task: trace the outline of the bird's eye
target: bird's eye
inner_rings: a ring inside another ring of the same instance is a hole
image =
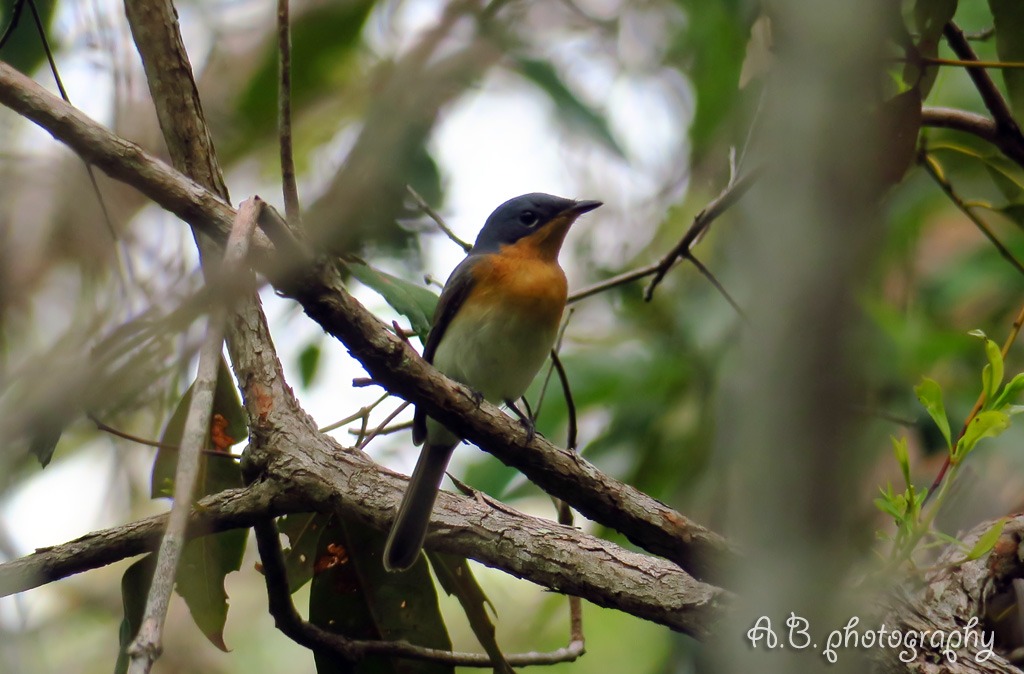
[[[540,220],[535,212],[527,210],[522,212],[519,217],[520,223],[528,227],[533,227],[537,225]]]

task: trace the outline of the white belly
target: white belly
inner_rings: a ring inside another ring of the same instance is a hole
[[[448,327],[434,356],[433,363],[438,370],[450,377],[483,394],[486,399],[494,403],[518,399],[526,390],[542,366],[556,339],[558,322],[539,321],[531,317],[516,317],[516,312],[492,310],[467,320],[467,316],[457,316]]]

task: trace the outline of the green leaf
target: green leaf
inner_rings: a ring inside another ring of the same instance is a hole
[[[986,355],[989,363],[983,369],[982,377],[983,381],[983,390],[988,402],[994,401],[1004,378],[1004,364],[1000,347],[992,340],[985,337],[983,332],[973,330],[970,334],[984,340]]]
[[[248,529],[235,529],[195,539],[185,545],[176,577],[176,590],[188,606],[193,620],[210,642],[223,651],[229,651],[224,641],[223,633],[228,611],[228,597],[224,588],[224,580],[227,574],[240,569],[248,534]]]
[[[944,26],[952,19],[957,7],[957,0],[917,0],[914,5],[914,17],[916,26],[919,33],[919,39],[916,46],[919,56],[936,58]],[[922,92],[922,96],[926,96],[932,88],[938,72],[938,66],[926,67],[918,83]],[[914,84],[912,71],[909,67],[905,75],[909,84]]]
[[[312,342],[305,347],[300,353],[298,359],[299,365],[300,379],[303,387],[308,388],[317,374],[321,356],[322,350],[319,342]]]
[[[607,148],[620,157],[624,157],[624,152],[614,137],[606,119],[600,114],[577,97],[569,88],[550,62],[521,57],[514,57],[512,63],[519,73],[543,91],[554,104],[561,119],[571,126],[580,129],[603,144]]]
[[[355,521],[344,521],[334,518],[320,536],[310,594],[309,618],[312,623],[328,630],[356,639],[404,640],[426,647],[451,650],[451,643],[437,604],[437,596],[425,561],[422,557],[410,570],[399,573],[388,573],[383,569],[382,558],[385,539],[384,534]],[[314,652],[318,674],[360,674],[379,673],[454,674],[454,667],[437,663],[370,657],[356,663],[348,663],[330,655]]]
[[[1010,380],[1003,388],[1001,392],[992,405],[992,409],[1000,409],[1012,403],[1024,388],[1024,373],[1019,373]]]
[[[221,359],[213,402],[213,414],[221,416],[221,421],[214,419],[205,449],[216,449],[223,451],[247,437],[246,415],[227,364]],[[151,498],[172,497],[178,453],[192,395],[193,384],[186,390],[167,423],[161,438],[161,444],[175,449],[159,448],[154,464],[151,479]],[[200,478],[196,488],[198,495],[217,493],[205,487],[205,477],[210,470],[215,473],[210,479],[241,487],[241,474],[237,464],[227,453],[224,459],[205,452],[201,458]],[[213,437],[212,429],[217,429],[217,436]]]
[[[457,556],[426,552],[439,583],[448,595],[455,595],[462,607],[473,631],[481,645],[495,665],[493,671],[503,674],[514,674],[514,670],[507,662],[496,640],[495,628],[486,609],[493,607],[473,575],[467,560]]]
[[[348,258],[344,263],[353,276],[362,283],[380,294],[390,306],[400,314],[409,319],[412,328],[421,339],[425,340],[431,326],[434,309],[439,297],[426,288],[375,269],[357,258]]]
[[[227,573],[239,570],[248,533],[245,528],[193,539],[184,546],[176,578],[176,590],[185,601],[196,624],[213,644],[223,650],[228,650],[222,637],[229,605],[223,583]],[[213,402],[214,419],[204,452],[200,459],[200,469],[194,498],[243,486],[241,470],[228,448],[247,436],[245,414],[227,364],[221,359]],[[173,493],[178,450],[161,448],[155,458],[151,482],[151,498],[171,497]],[[162,444],[180,447],[192,391],[191,385],[182,398],[167,424],[161,439]]]
[[[915,160],[917,152],[917,142],[922,120],[922,96],[920,88],[914,87],[882,103],[879,110],[880,125],[883,135],[881,146],[886,150],[878,155],[879,175],[884,186],[893,185],[900,181],[908,168]]]
[[[980,440],[987,437],[996,437],[1006,430],[1010,424],[1010,416],[1003,411],[995,410],[987,410],[979,413],[969,424],[958,444],[954,456],[958,462],[971,452]]]
[[[689,131],[696,157],[700,158],[719,147],[723,130],[736,123],[735,114],[741,94],[739,86],[752,26],[759,13],[752,2],[707,2],[703,0],[677,0],[678,5],[688,18],[674,40],[670,57],[672,64],[684,71],[692,86],[695,99],[695,108]],[[747,84],[747,91],[755,88]]]
[[[1008,62],[1024,62],[1024,4],[1017,0],[989,0],[989,5],[994,19],[996,50],[1000,60]],[[1001,69],[1001,72],[1015,115],[1019,121],[1024,113],[1024,71],[1014,68]]]
[[[899,438],[891,437],[891,441],[893,445],[894,452],[906,485],[911,486],[909,459],[909,454],[907,444],[907,440],[904,435]]]
[[[998,164],[993,160],[985,159],[984,164],[985,168],[993,182],[1010,204],[1020,204],[1024,198],[1024,186],[1011,169],[1007,169]]]
[[[951,436],[949,423],[944,406],[941,387],[937,382],[929,378],[923,378],[921,383],[916,386],[914,390],[916,395],[939,429],[947,443],[947,448],[952,448]]]
[[[291,29],[292,45],[292,104],[297,114],[342,85],[349,75],[351,58],[357,53],[364,25],[375,3],[371,0],[348,0],[317,5],[305,11],[293,13]],[[236,112],[233,118],[241,127],[237,144],[241,146],[256,136],[274,131],[277,120],[278,49],[276,41],[269,42],[261,63],[238,98]]]
[[[29,4],[25,1],[18,22],[0,54],[1,59],[27,75],[32,76],[36,68],[45,61],[45,52]],[[51,46],[55,51],[61,47],[50,30],[56,4],[56,0],[35,0],[35,5]],[[6,30],[13,17],[13,10],[18,3],[17,0],[7,0],[0,4],[0,33]]]
[[[988,530],[981,536],[967,555],[967,560],[975,560],[980,558],[989,553],[995,546],[1007,522],[1007,518],[1001,518]]]
[[[321,533],[330,521],[332,516],[320,513],[300,513],[283,516],[278,521],[279,530],[289,538],[289,547],[283,550],[290,592],[294,593],[312,578],[314,562]]]
[[[137,634],[141,624],[156,563],[156,554],[148,554],[131,565],[123,574],[121,584],[123,615],[119,630],[119,651],[114,670],[115,674],[124,674],[128,671],[129,659],[126,650]]]
[[[51,426],[42,426],[36,429],[31,437],[29,445],[29,452],[37,458],[42,468],[47,467],[52,458],[54,452],[64,430],[64,424],[57,421]]]

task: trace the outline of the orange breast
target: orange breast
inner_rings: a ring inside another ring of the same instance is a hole
[[[514,245],[502,247],[501,252],[489,256],[474,267],[473,272],[476,287],[466,302],[476,310],[500,307],[504,311],[511,311],[534,318],[541,324],[558,323],[565,306],[567,295],[567,283],[564,273],[556,261],[537,254],[535,247],[521,245],[525,239]]]

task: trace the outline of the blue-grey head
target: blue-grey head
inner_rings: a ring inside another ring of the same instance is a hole
[[[601,206],[603,202],[588,200],[573,200],[542,193],[532,193],[513,198],[500,205],[487,219],[475,242],[472,254],[497,252],[504,246],[508,246],[527,240],[552,257],[557,255],[568,229],[579,216]]]

